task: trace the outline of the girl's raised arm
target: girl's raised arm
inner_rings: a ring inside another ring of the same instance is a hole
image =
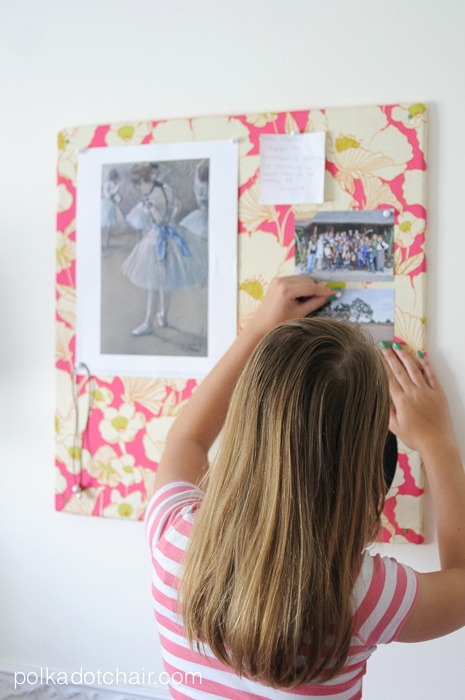
[[[159,464],[155,484],[155,490],[172,481],[181,480],[196,484],[208,468],[208,452],[223,425],[232,392],[242,370],[259,340],[270,330],[283,321],[303,317],[323,306],[334,291],[315,282],[305,274],[287,277],[276,278],[271,282],[263,302],[254,317],[246,326],[224,356],[201,383],[195,393],[181,412],[168,434],[166,446]]]
[[[389,350],[383,352],[390,379],[392,403],[390,428],[409,447],[419,452],[423,459],[436,513],[441,571],[419,574],[419,594],[416,604],[397,637],[397,641],[406,642],[424,641],[445,635],[465,626],[465,474],[454,435],[446,398],[427,358],[420,356],[418,365],[405,349]]]

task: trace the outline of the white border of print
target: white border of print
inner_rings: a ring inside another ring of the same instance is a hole
[[[238,143],[231,141],[196,142],[87,149],[78,153],[77,202],[77,232],[76,288],[77,296],[76,361],[78,366],[83,363],[96,375],[176,377],[203,377],[209,372],[237,336],[237,231]],[[100,244],[101,168],[103,164],[186,160],[191,159],[210,159],[209,190],[209,258],[208,281],[208,348],[206,357],[104,354],[100,352],[101,304],[101,248]]]

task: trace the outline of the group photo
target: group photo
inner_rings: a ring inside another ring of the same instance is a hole
[[[335,280],[346,281],[391,281],[394,277],[394,213],[391,209],[369,211],[320,212],[310,221],[295,221],[295,274],[311,274],[315,279],[323,281]]]

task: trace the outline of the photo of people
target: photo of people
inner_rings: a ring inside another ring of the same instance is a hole
[[[392,281],[394,277],[394,211],[389,209],[368,211],[363,210],[335,212],[320,212],[312,220],[295,222],[295,274],[307,273],[317,280],[326,281],[334,280],[347,281]]]
[[[335,318],[351,322],[358,323],[367,328],[376,344],[383,340],[391,343],[394,338],[394,316],[395,298],[394,289],[342,289],[338,298],[327,304],[313,315]]]
[[[173,355],[206,356],[208,340],[208,229],[209,159],[179,161],[120,163],[102,166],[101,199],[101,352],[106,354]]]

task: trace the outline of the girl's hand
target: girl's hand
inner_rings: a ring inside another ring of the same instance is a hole
[[[384,349],[383,354],[389,377],[392,402],[390,417],[390,430],[400,438],[408,447],[417,451],[423,456],[432,449],[436,449],[441,445],[453,444],[455,440],[446,397],[427,358],[419,356],[418,363],[411,357],[405,348],[398,349],[394,345],[393,349]]]
[[[330,297],[334,297],[337,292],[316,282],[307,275],[295,275],[291,276],[274,278],[270,284],[262,304],[252,320],[253,326],[260,329],[265,333],[283,321],[304,317],[322,307]]]

